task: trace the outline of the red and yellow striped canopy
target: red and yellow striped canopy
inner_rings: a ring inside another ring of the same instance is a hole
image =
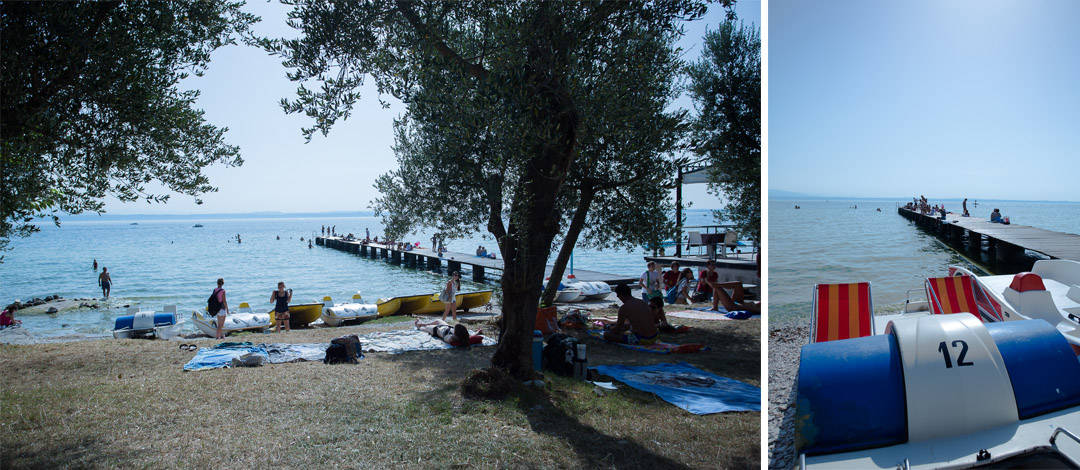
[[[977,304],[970,276],[951,276],[953,277],[931,278],[927,279],[928,298],[931,302],[931,310],[933,314],[950,314],[966,312],[979,317]]]
[[[815,325],[814,342],[823,342],[867,336],[873,335],[872,324],[872,312],[869,282],[844,284],[820,284],[816,286],[815,301]]]

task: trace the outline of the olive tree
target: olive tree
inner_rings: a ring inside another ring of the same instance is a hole
[[[398,169],[380,177],[376,185],[383,194],[374,204],[386,218],[388,232],[407,230],[421,219],[450,235],[463,234],[481,226],[495,238],[502,256],[503,329],[492,363],[521,378],[532,376],[529,348],[546,265],[569,206],[569,195],[591,173],[574,173],[594,110],[584,98],[601,83],[597,77],[617,78],[621,74],[672,73],[662,50],[646,55],[634,45],[655,40],[669,44],[681,21],[702,15],[705,4],[692,0],[657,2],[623,1],[461,1],[379,0],[363,2],[332,2],[296,0],[288,21],[301,32],[297,39],[264,39],[262,46],[282,56],[291,78],[299,82],[296,99],[283,101],[286,111],[306,114],[315,121],[304,133],[328,132],[337,119],[346,118],[359,97],[357,89],[370,77],[381,92],[399,98],[408,109],[395,124]],[[650,176],[632,172],[616,176],[628,180]]]

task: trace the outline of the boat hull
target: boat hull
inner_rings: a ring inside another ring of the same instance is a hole
[[[290,328],[300,328],[308,326],[311,323],[320,318],[323,308],[323,304],[319,303],[306,304],[289,305],[289,324]],[[275,312],[271,310],[268,314],[272,317],[276,325],[276,317]]]
[[[238,313],[226,315],[226,322],[222,330],[225,335],[241,331],[263,331],[273,326],[273,315],[250,313]],[[192,319],[193,323],[199,331],[211,337],[216,337],[216,317],[212,317],[203,311],[195,311],[192,315]],[[233,321],[229,322],[231,316]]]
[[[324,323],[330,326],[339,326],[347,322],[363,321],[378,318],[379,315],[378,306],[373,304],[365,304],[351,303],[349,304],[337,305],[324,308],[321,317]]]

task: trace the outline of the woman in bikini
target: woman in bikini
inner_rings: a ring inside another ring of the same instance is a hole
[[[443,341],[452,346],[459,347],[482,343],[482,330],[478,330],[475,335],[471,335],[465,326],[460,324],[452,326],[441,320],[437,320],[427,323],[421,323],[419,318],[414,321],[414,326],[419,330],[426,332],[434,337]]]
[[[439,297],[440,302],[444,303],[445,307],[441,319],[444,322],[448,314],[451,314],[454,321],[457,321],[456,314],[457,308],[456,297],[457,293],[460,288],[460,272],[454,271]]]
[[[283,324],[287,332],[291,331],[289,323],[290,316],[289,307],[289,302],[291,301],[292,289],[285,290],[285,282],[279,282],[276,290],[272,292],[270,302],[275,304],[274,310],[275,314],[276,332],[280,332]]]

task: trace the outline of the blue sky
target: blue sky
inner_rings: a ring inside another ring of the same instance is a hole
[[[167,204],[125,203],[109,199],[105,210],[111,214],[222,213],[261,211],[317,211],[368,210],[370,201],[377,195],[372,185],[377,177],[397,166],[392,150],[392,120],[405,109],[389,96],[391,107],[383,110],[373,86],[362,90],[362,98],[349,119],[338,123],[328,137],[317,136],[305,144],[299,128],[311,125],[308,118],[296,115],[286,116],[277,103],[282,98],[295,96],[295,84],[288,81],[278,59],[248,46],[230,46],[216,51],[205,77],[190,79],[185,85],[201,90],[200,104],[212,124],[228,127],[227,141],[240,147],[245,164],[239,168],[209,167],[206,172],[220,192],[203,195],[204,204],[198,207],[190,197],[174,196]],[[262,35],[289,36],[296,34],[284,24],[287,8],[278,3],[254,0],[244,7],[264,19],[255,27]],[[723,9],[714,4],[704,19],[686,24],[686,35],[680,44],[689,59],[698,59],[701,51],[701,40],[706,28],[713,28],[725,19]],[[689,185],[684,188],[684,198],[696,208],[718,208],[721,202],[706,193],[704,185]],[[743,1],[738,2],[737,13],[747,22],[760,23],[760,1]],[[690,108],[690,100],[680,100],[679,105]]]
[[[769,188],[819,195],[866,197],[905,197],[923,193],[929,198],[961,197],[1026,200],[1080,200],[1080,28],[1080,2],[1071,0],[1017,1],[943,1],[921,0],[898,2],[836,0],[820,2],[782,0],[769,2]]]

